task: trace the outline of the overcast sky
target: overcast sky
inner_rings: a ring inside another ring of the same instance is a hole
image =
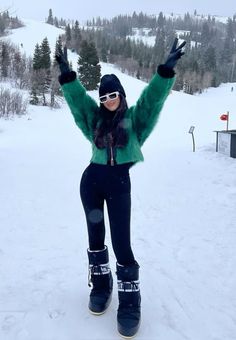
[[[101,0],[100,1],[94,0],[40,0],[35,2],[27,0],[13,0],[9,1],[5,0],[0,0],[0,8],[1,10],[9,8],[13,16],[17,15],[21,18],[43,20],[48,16],[49,8],[53,10],[53,15],[59,18],[74,19],[81,21],[99,16],[109,18],[118,14],[132,14],[135,10],[138,14],[141,11],[148,14],[158,14],[161,10],[164,14],[171,13],[193,13],[196,8],[198,14],[206,14],[226,16],[231,16],[236,13],[236,0],[226,0],[222,1],[210,0],[164,0],[160,1],[154,0]]]

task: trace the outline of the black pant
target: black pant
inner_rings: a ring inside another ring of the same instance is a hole
[[[131,203],[131,187],[129,173],[130,163],[112,166],[108,165],[103,165],[91,163],[84,172],[81,179],[80,188],[80,194],[86,216],[89,240],[89,248],[92,250],[99,250],[104,249],[105,235],[104,212],[104,201],[106,201],[108,214],[110,225],[111,236],[113,249],[118,263],[124,265],[132,264],[135,261],[130,242],[130,225]]]

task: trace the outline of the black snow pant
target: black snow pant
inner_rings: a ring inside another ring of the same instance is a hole
[[[135,261],[131,247],[130,236],[131,195],[131,187],[129,173],[129,169],[132,163],[128,163],[114,166],[91,163],[85,170],[82,176],[80,186],[80,193],[86,217],[88,231],[89,245],[90,250],[99,250],[104,249],[105,235],[104,210],[104,200],[106,202],[109,220],[112,245],[118,264],[125,265],[133,264]]]

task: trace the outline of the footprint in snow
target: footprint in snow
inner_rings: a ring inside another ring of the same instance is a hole
[[[50,310],[49,312],[48,310],[48,314],[51,319],[58,319],[65,316],[66,312],[65,314],[65,311],[59,310]]]
[[[9,315],[5,317],[1,326],[2,330],[5,332],[9,332],[16,323],[16,319],[14,315]]]

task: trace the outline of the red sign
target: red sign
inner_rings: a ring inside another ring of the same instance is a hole
[[[221,120],[226,121],[228,120],[228,114],[222,114],[220,117]]]

